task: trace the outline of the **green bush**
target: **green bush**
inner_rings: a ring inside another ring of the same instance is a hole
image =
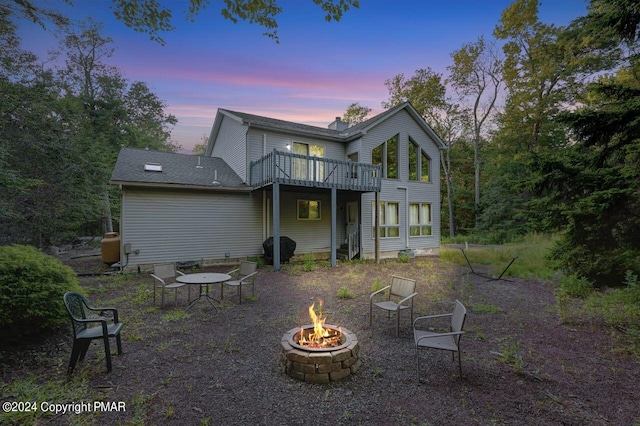
[[[571,297],[584,299],[588,297],[594,290],[593,284],[587,278],[580,276],[576,274],[570,274],[568,275],[562,275],[561,280],[560,287],[562,292]]]
[[[74,271],[69,267],[64,265],[58,260],[41,252],[33,247],[24,245],[0,246],[0,329],[3,337],[12,340],[43,331],[67,321],[67,315],[62,298],[66,291],[82,291]]]
[[[338,289],[337,294],[337,295],[339,299],[351,299],[355,297],[356,296],[347,286],[343,286]]]

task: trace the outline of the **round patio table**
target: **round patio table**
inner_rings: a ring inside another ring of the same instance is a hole
[[[195,303],[204,297],[214,308],[218,309],[218,307],[213,303],[214,301],[219,303],[220,301],[214,298],[209,295],[209,285],[227,281],[231,279],[230,275],[222,273],[197,273],[193,274],[190,274],[179,276],[175,279],[179,282],[190,285],[199,285],[200,287],[199,296],[191,302],[186,309],[190,309]]]

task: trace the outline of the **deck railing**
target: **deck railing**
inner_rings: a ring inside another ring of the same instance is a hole
[[[380,190],[381,182],[381,165],[375,165],[364,163],[358,163],[347,160],[337,160],[278,151],[274,150],[257,161],[250,162],[250,185],[256,188],[276,183],[299,186],[331,188],[369,192],[376,192]]]

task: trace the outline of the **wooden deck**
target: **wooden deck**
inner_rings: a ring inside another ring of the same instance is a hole
[[[375,165],[364,163],[358,163],[346,160],[337,160],[278,151],[275,150],[250,164],[250,184],[254,189],[277,183],[288,185],[307,187],[332,188],[364,192],[379,192],[381,185],[381,165]]]

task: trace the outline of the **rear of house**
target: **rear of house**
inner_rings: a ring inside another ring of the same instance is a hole
[[[127,149],[122,150],[110,182],[119,185],[122,191],[121,234],[123,266],[129,269],[162,261],[199,261],[206,264],[230,261],[263,254],[262,243],[270,236],[277,245],[280,236],[287,236],[297,242],[296,255],[312,254],[329,257],[333,266],[337,257],[376,257],[375,200],[379,200],[379,257],[393,257],[404,251],[418,255],[437,254],[440,244],[440,219],[439,152],[443,144],[410,104],[406,103],[350,128],[337,118],[327,129],[226,110],[218,110],[205,156],[201,157]],[[145,170],[145,163],[161,164],[161,171]],[[279,260],[276,256],[273,268],[279,269]]]

